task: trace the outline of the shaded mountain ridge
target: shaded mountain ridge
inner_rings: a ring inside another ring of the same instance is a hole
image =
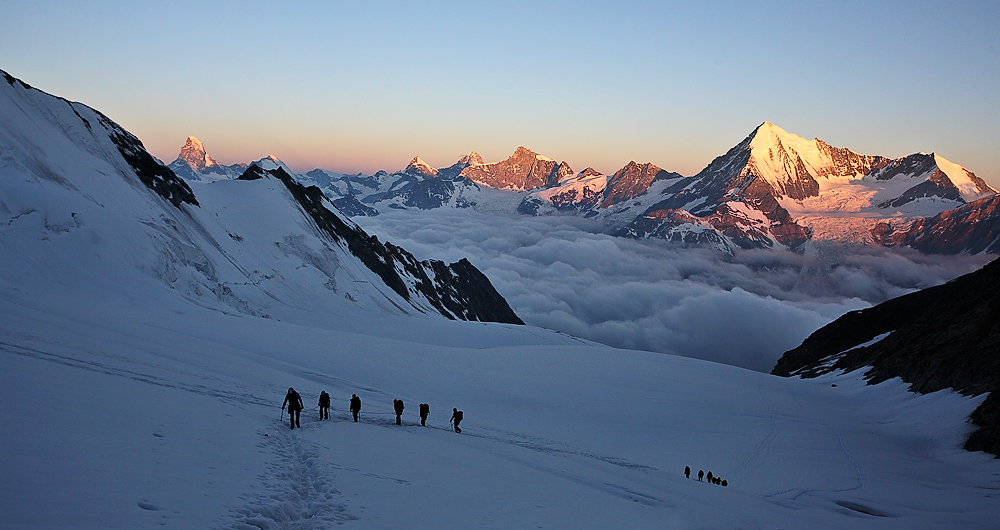
[[[238,179],[243,180],[257,180],[271,176],[282,182],[302,208],[323,232],[336,241],[344,241],[352,253],[404,300],[410,301],[414,292],[421,293],[438,312],[450,319],[524,324],[486,277],[465,258],[449,266],[438,260],[418,261],[407,251],[390,243],[381,243],[375,235],[369,235],[356,225],[350,225],[323,204],[329,200],[316,185],[307,187],[294,180],[281,166],[271,170],[264,169],[253,163]],[[412,280],[406,282],[404,275]]]
[[[174,294],[221,310],[271,318],[273,309],[285,314],[304,310],[320,317],[344,311],[367,310],[409,314],[416,312],[441,315],[449,319],[523,323],[480,271],[465,259],[450,265],[435,260],[419,261],[404,249],[380,241],[345,219],[318,188],[299,185],[274,156],[262,159],[243,171],[244,179],[210,179],[189,183],[153,157],[134,136],[95,109],[39,91],[1,71],[6,84],[0,82],[0,147],[4,186],[0,208],[8,245],[25,245],[26,259],[39,262],[31,271],[43,282],[62,275],[63,263],[73,263],[87,279],[78,282],[90,285],[94,278],[150,278]],[[211,161],[200,142],[190,137],[185,152],[197,162]],[[125,283],[111,280],[106,287],[112,293]],[[36,219],[44,227],[40,235],[30,227]],[[245,182],[268,177],[281,182]]]
[[[965,448],[971,451],[984,451],[1000,457],[1000,312],[1000,260],[994,260],[978,271],[962,276],[945,284],[908,294],[867,309],[848,313],[810,335],[800,346],[785,353],[772,371],[773,375],[811,377],[835,370],[851,371],[867,367],[864,376],[872,385],[898,376],[910,385],[911,390],[924,393],[950,388],[967,395],[991,394],[971,415],[971,420],[978,428],[966,441]]]

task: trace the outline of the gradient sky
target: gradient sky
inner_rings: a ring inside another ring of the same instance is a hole
[[[317,167],[344,172],[400,169],[416,154],[440,168],[475,149],[488,161],[504,159],[520,144],[581,170],[589,166],[610,174],[633,159],[692,175],[767,120],[806,138],[818,137],[834,146],[893,157],[931,150],[966,167],[1000,189],[1000,2],[838,2],[815,5],[811,2],[461,2],[432,4],[371,2],[151,2],[6,0],[0,4],[0,68],[48,92],[94,106],[138,136],[153,154],[170,163],[189,134],[200,138],[214,158],[224,163],[247,162],[273,153],[299,172]]]

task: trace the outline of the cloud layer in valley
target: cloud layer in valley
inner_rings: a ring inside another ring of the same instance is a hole
[[[731,256],[708,250],[680,248],[659,240],[638,241],[604,235],[598,223],[576,217],[499,216],[467,210],[444,209],[429,211],[399,211],[357,220],[366,230],[413,252],[420,259],[439,259],[451,262],[467,257],[482,270],[525,322],[613,346],[670,353],[768,372],[783,352],[798,345],[811,332],[844,313],[947,280],[979,268],[992,258],[977,256],[928,256],[909,250],[813,243],[802,254],[783,251],[747,251]]]

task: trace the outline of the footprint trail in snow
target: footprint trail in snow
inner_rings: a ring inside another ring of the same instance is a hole
[[[264,491],[256,495],[245,507],[234,510],[235,520],[225,527],[237,530],[268,529],[295,530],[325,529],[358,518],[349,513],[345,504],[341,500],[341,494],[332,484],[333,474],[324,468],[314,447],[293,432],[278,430],[267,435],[264,446],[278,458],[269,465],[268,473],[262,480]]]

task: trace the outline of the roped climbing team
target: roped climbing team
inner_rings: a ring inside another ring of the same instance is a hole
[[[300,427],[299,420],[300,414],[304,407],[301,396],[290,386],[281,407],[283,412],[287,405],[290,419],[290,429]],[[331,404],[331,397],[326,391],[322,391],[319,397],[318,405],[320,412],[320,420],[329,419],[329,412]],[[349,403],[349,409],[352,414],[354,422],[358,422],[361,408],[361,399],[353,393]],[[450,422],[456,433],[462,433],[459,425],[464,417],[464,413],[455,407]],[[393,399],[393,406],[397,425],[402,425],[401,417],[404,409],[404,402],[400,399]],[[419,403],[419,410],[420,424],[426,426],[426,420],[430,412],[429,404]]]

